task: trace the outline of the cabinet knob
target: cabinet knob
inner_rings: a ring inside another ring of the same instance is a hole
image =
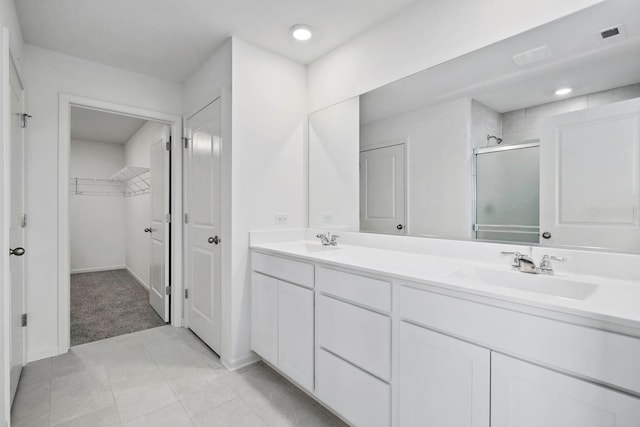
[[[399,230],[402,230],[404,228],[402,224],[399,224],[395,227]]]
[[[542,233],[542,237],[545,239],[547,239],[551,238],[551,233],[547,231]]]

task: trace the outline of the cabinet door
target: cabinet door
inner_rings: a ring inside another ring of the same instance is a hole
[[[584,427],[636,427],[640,425],[640,400],[624,394],[584,381],[493,352],[492,356],[491,409],[491,427],[565,427],[569,426]]]
[[[252,334],[251,339],[251,346],[253,351],[260,355],[263,359],[276,366],[278,363],[278,280],[255,272],[252,274],[251,327]]]
[[[279,314],[278,329],[279,341],[278,366],[280,370],[300,385],[309,390],[313,390],[314,342],[314,295],[312,290],[279,281]]]
[[[398,413],[400,426],[459,427],[488,427],[490,419],[490,351],[486,349],[401,321],[399,335],[399,380]]]

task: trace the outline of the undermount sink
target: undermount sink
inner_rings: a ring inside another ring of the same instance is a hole
[[[584,300],[594,293],[598,285],[540,274],[528,274],[515,271],[502,271],[478,268],[469,268],[455,271],[447,276],[468,283],[476,283],[526,291],[576,300]]]

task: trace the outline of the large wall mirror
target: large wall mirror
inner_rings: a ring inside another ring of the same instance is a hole
[[[334,106],[309,114],[309,221],[310,227],[393,234],[605,249],[626,252],[640,252],[640,3],[636,0],[608,0],[600,4],[374,90]]]

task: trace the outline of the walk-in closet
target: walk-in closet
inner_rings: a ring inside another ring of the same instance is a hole
[[[163,160],[165,145],[156,150],[159,154],[153,162],[154,146],[165,140],[168,133],[168,126],[162,123],[91,109],[71,107],[71,138],[69,164],[69,201],[71,342],[72,346],[163,325],[167,319],[153,308],[149,293],[153,280],[161,280],[162,272],[164,242],[160,242],[158,250],[154,237],[163,234],[162,226],[152,225],[153,204],[161,205],[165,198],[163,182],[167,172]],[[154,251],[159,253],[157,257],[160,261],[153,272]]]

